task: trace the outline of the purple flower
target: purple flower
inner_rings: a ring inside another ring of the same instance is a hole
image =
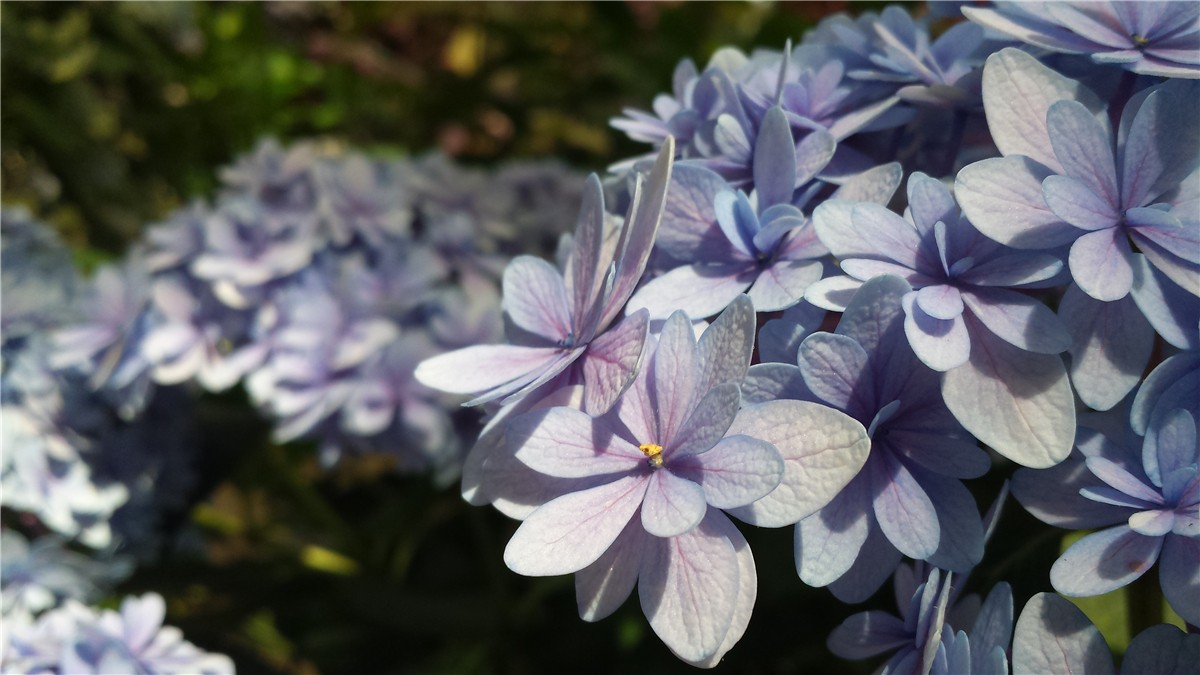
[[[150,304],[150,281],[142,260],[135,255],[126,260],[120,267],[106,265],[96,272],[85,292],[77,298],[82,321],[59,328],[50,336],[55,348],[49,357],[50,366],[60,370],[70,369],[84,374],[93,389],[102,391],[117,407],[120,414],[127,419],[134,417],[145,405],[152,389],[151,374],[152,364],[143,349],[146,333],[162,320]]]
[[[294,215],[311,214],[318,208],[318,191],[314,173],[317,157],[315,147],[310,143],[298,143],[285,150],[274,138],[262,139],[253,152],[239,158],[233,165],[223,168],[220,173],[221,181],[227,186],[229,195],[261,203],[267,210]]]
[[[357,370],[378,353],[399,334],[399,329],[392,321],[377,315],[356,315],[328,289],[324,278],[312,271],[305,280],[281,292],[279,302],[280,319],[270,336],[270,354],[263,366],[249,376],[247,386],[253,400],[267,408],[278,421],[274,434],[277,441],[284,442],[309,433],[323,421],[341,410],[350,392],[350,383]]]
[[[942,402],[938,374],[923,367],[902,339],[904,319],[898,300],[910,289],[902,280],[888,276],[865,283],[843,315],[835,334],[815,333],[800,343],[798,366],[773,363],[753,366],[747,378],[747,397],[753,401],[788,398],[816,401],[844,412],[867,428],[872,444],[863,470],[823,509],[799,522],[796,532],[796,563],[801,579],[813,586],[829,586],[844,601],[860,601],[871,595],[894,570],[902,554],[963,573],[982,557],[984,532],[973,498],[959,479],[982,476],[991,463]]]
[[[1065,1],[1043,2],[996,2],[994,8],[964,7],[962,12],[974,22],[1031,44],[1057,52],[1088,55],[1096,64],[1114,64],[1136,73],[1166,77],[1200,79],[1200,8],[1189,2],[1151,1],[1140,2],[1122,0],[1111,2]]]
[[[799,302],[808,286],[822,277],[827,249],[818,241],[804,214],[793,203],[793,194],[798,186],[810,183],[813,170],[826,163],[828,156],[801,171],[793,157],[791,133],[784,112],[776,106],[767,112],[758,136],[759,147],[754,160],[754,192],[749,196],[734,189],[716,174],[697,166],[680,165],[668,194],[658,246],[667,256],[683,264],[648,282],[630,300],[630,310],[648,308],[651,319],[662,319],[678,308],[695,317],[711,316],[722,309],[737,295],[747,290],[758,311],[779,311]],[[873,195],[885,202],[896,185],[897,167],[889,166],[867,172],[845,183],[834,196]]]
[[[904,332],[910,346],[925,365],[947,373],[941,385],[947,406],[971,433],[1014,461],[1031,466],[1050,466],[1068,455],[1074,430],[1074,403],[1064,367],[1057,354],[1071,346],[1070,335],[1052,311],[1035,299],[1011,289],[1036,287],[1053,282],[1062,265],[1053,255],[1011,250],[981,235],[961,213],[950,191],[939,181],[915,172],[908,182],[909,205],[904,219],[879,205],[829,201],[819,206],[813,215],[816,231],[850,276],[828,278],[810,287],[805,296],[812,304],[836,310],[862,281],[882,275],[899,275],[915,289],[903,296]],[[981,396],[993,401],[993,406],[979,406]]]
[[[140,598],[128,597],[121,604],[120,611],[106,610],[97,611],[72,602],[39,618],[36,624],[23,627],[10,636],[2,667],[5,673],[34,672],[62,674],[107,673],[127,672],[178,675],[189,673],[204,675],[232,675],[235,671],[233,662],[227,656],[205,652],[184,639],[178,629],[163,625],[166,604],[160,595],[149,593]]]
[[[396,455],[399,470],[420,471],[432,467],[442,474],[456,475],[460,449],[454,437],[448,406],[437,393],[421,385],[414,377],[414,370],[417,363],[437,351],[425,335],[409,332],[401,334],[358,368],[348,383],[348,391],[339,415],[340,428],[347,434],[365,439],[365,444]]]
[[[985,74],[985,104],[993,136],[1004,157],[979,162],[964,169],[955,181],[959,199],[972,221],[985,235],[1011,246],[1033,250],[1071,244],[1069,263],[1075,281],[1091,298],[1111,302],[1126,296],[1134,285],[1133,244],[1155,268],[1182,287],[1200,296],[1200,222],[1196,216],[1197,182],[1195,174],[1200,163],[1200,136],[1193,123],[1200,114],[1196,84],[1175,81],[1135,95],[1125,107],[1116,137],[1098,110],[1095,96],[1075,82],[1054,73],[1019,51],[1008,49],[990,57]],[[1036,95],[1023,92],[1038,86]]]
[[[700,665],[713,666],[744,632],[758,586],[748,545],[721,510],[743,507],[783,489],[771,504],[779,508],[815,510],[857,472],[866,449],[863,429],[854,422],[823,407],[789,401],[754,407],[739,415],[739,387],[751,354],[754,310],[743,296],[696,341],[690,320],[680,311],[667,320],[654,352],[612,411],[598,418],[567,407],[554,407],[519,416],[508,424],[507,439],[514,457],[533,471],[564,482],[561,496],[550,499],[527,517],[508,544],[504,558],[510,569],[526,575],[553,575],[577,572],[577,594],[582,618],[595,621],[615,611],[637,584],[642,607],[656,633],[681,659]],[[763,438],[783,441],[785,452]],[[763,519],[779,513],[768,506]]]
[[[685,155],[699,123],[710,118],[710,107],[715,100],[711,87],[698,77],[695,63],[690,59],[684,59],[677,64],[672,77],[672,94],[658,94],[652,103],[653,115],[631,107],[623,109],[624,118],[611,118],[611,126],[624,132],[633,140],[659,146],[669,137],[673,137]],[[697,97],[697,88],[701,93]]]
[[[650,281],[631,299],[630,310],[648,308],[652,319],[662,319],[678,308],[695,317],[712,316],[747,289],[759,312],[783,309],[799,301],[806,286],[819,279],[824,268],[818,259],[826,253],[809,231],[801,231],[806,222],[803,213],[791,203],[793,190],[813,177],[798,173],[791,135],[786,118],[778,107],[768,112],[758,138],[760,146],[756,156],[754,203],[740,189],[736,192],[718,175],[700,167],[680,166],[668,194],[659,246],[670,256],[686,264]],[[823,166],[829,157],[816,163]]]
[[[67,599],[89,602],[98,598],[106,588],[126,577],[131,570],[124,560],[95,560],[65,548],[63,539],[53,535],[41,536],[31,543],[15,531],[4,529],[0,536],[4,551],[3,559],[0,563],[0,583],[2,583],[3,615],[6,621],[18,614],[28,617],[57,606]]]
[[[1014,477],[1013,493],[1035,517],[1056,526],[1080,528],[1110,527],[1084,537],[1069,548],[1051,569],[1051,582],[1060,593],[1073,596],[1098,595],[1123,587],[1142,575],[1159,560],[1160,580],[1166,600],[1190,623],[1200,623],[1195,597],[1200,584],[1195,561],[1200,554],[1200,481],[1197,477],[1198,450],[1194,420],[1188,411],[1176,409],[1156,418],[1143,443],[1122,428],[1107,434],[1081,427],[1076,454],[1059,466],[1046,471],[1019,470]]]
[[[233,308],[245,308],[263,301],[280,281],[300,271],[311,263],[318,241],[316,235],[317,219],[313,213],[305,212],[298,214],[272,210],[265,203],[243,198],[225,203],[207,221],[205,231],[205,249],[190,262],[189,270],[193,275],[210,283],[216,296]]]
[[[535,391],[570,367],[583,375],[588,411],[606,411],[633,378],[649,323],[643,312],[612,326],[641,276],[657,232],[672,165],[673,144],[669,141],[661,151],[645,192],[636,189],[632,208],[614,250],[605,245],[603,196],[598,178],[589,179],[565,279],[553,265],[528,255],[516,258],[504,274],[504,308],[523,344],[473,346],[423,361],[416,370],[417,379],[427,386],[453,393],[479,394],[469,405],[500,399],[511,402]]]
[[[370,248],[383,248],[391,241],[407,236],[413,216],[412,210],[401,182],[392,173],[398,166],[378,163],[359,155],[354,155],[338,160],[327,159],[316,164],[314,171],[322,223],[326,235],[334,246],[345,247],[357,238]]]
[[[953,583],[959,580],[953,575],[933,567],[924,581],[913,589],[908,576],[896,572],[896,600],[901,613],[899,617],[876,610],[858,613],[845,620],[829,637],[827,645],[834,654],[850,660],[862,659],[896,650],[884,666],[882,673],[928,673],[940,675],[1005,675],[1009,672],[1007,652],[1013,629],[1013,601],[1010,586],[1002,582],[992,589],[973,621],[970,633],[955,631],[949,622],[950,605],[954,602]]]
[[[266,355],[267,343],[259,339],[264,331],[262,322],[268,312],[232,309],[218,300],[205,285],[196,283],[185,276],[161,276],[153,282],[152,295],[154,306],[164,320],[147,331],[142,347],[145,357],[154,365],[153,376],[159,384],[177,384],[194,378],[208,391],[221,391],[234,385],[246,374],[260,365]]]
[[[864,13],[856,22],[843,16],[827,18],[805,40],[810,43],[829,45],[845,61],[849,77],[867,87],[890,86],[899,98],[913,104],[941,107],[977,107],[980,95],[978,69],[982,64],[981,45],[983,41],[983,30],[969,23],[958,23],[932,41],[927,20],[916,21],[900,6],[888,6],[878,17]]]

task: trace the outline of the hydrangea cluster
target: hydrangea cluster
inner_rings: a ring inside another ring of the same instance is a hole
[[[916,20],[897,7],[855,19],[833,16],[783,52],[719,50],[702,71],[685,59],[650,113],[630,109],[612,125],[658,151],[611,166],[634,186],[624,221],[606,217],[597,178],[556,264],[524,256],[507,267],[503,292],[507,344],[461,349],[418,364],[417,380],[488,407],[492,414],[464,469],[463,496],[522,520],[504,555],[510,569],[531,576],[575,573],[580,617],[591,622],[610,614],[636,587],[648,623],[673,653],[694,666],[713,667],[743,634],[756,595],[753,557],[731,518],[766,528],[795,525],[795,565],[801,580],[849,602],[863,602],[896,573],[902,619],[859,614],[830,638],[835,653],[862,658],[899,648],[884,672],[1051,672],[1080,665],[1111,670],[1111,658],[1091,624],[1056,595],[1035,596],[1013,630],[1012,593],[1002,583],[976,613],[946,621],[962,580],[982,559],[991,519],[982,518],[968,483],[1009,461],[1020,465],[1013,490],[1026,508],[1049,523],[1071,527],[1115,526],[1083,538],[1049,572],[1047,582],[1064,595],[1092,595],[1120,588],[1158,563],[1164,594],[1193,625],[1200,602],[1195,426],[1200,315],[1200,93],[1195,84],[1197,13],[1176,3],[1141,3],[1044,3],[1045,18],[1023,5],[965,10],[969,18],[934,36],[931,18]],[[1051,51],[1092,54],[1091,70],[1132,69],[1106,103],[1088,85],[1054,69],[1045,51],[1016,47],[995,29]],[[1195,648],[1169,631],[1154,630],[1131,651],[1134,663]],[[1136,444],[1090,441],[1091,408],[1119,416]],[[1055,654],[1047,639],[1070,646]]]
[[[364,449],[396,453],[399,467],[461,477],[463,497],[521,521],[503,554],[511,570],[530,577],[573,574],[580,618],[607,618],[634,592],[653,632],[685,663],[715,667],[746,633],[758,593],[757,566],[742,526],[793,527],[798,578],[852,604],[868,600],[893,575],[900,618],[872,610],[853,616],[830,636],[830,649],[850,659],[893,653],[884,673],[1113,672],[1112,659],[1096,628],[1059,594],[1036,594],[1013,625],[1013,590],[1001,582],[982,601],[957,598],[967,576],[981,561],[999,510],[980,514],[972,480],[1014,468],[1013,494],[1034,517],[1063,528],[1106,528],[1079,539],[1047,572],[1044,582],[1066,596],[1106,594],[1155,569],[1166,600],[1191,626],[1200,625],[1200,494],[1196,422],[1200,413],[1200,12],[1192,3],[1041,3],[963,9],[967,18],[943,30],[896,7],[854,18],[833,16],[783,51],[718,49],[702,71],[685,59],[650,113],[629,109],[611,124],[652,149],[584,180],[549,164],[471,173],[438,157],[388,162],[266,142],[221,174],[225,188],[213,204],[197,203],[152,228],[122,265],[103,268],[81,290],[56,253],[26,257],[82,303],[62,315],[27,301],[5,316],[5,503],[92,547],[107,544],[127,507],[156,497],[136,490],[137,476],[176,474],[162,454],[151,464],[108,458],[103,448],[112,434],[131,434],[163,398],[191,381],[212,392],[242,383],[281,441],[311,439],[327,462]],[[161,602],[146,598],[98,619],[73,607],[48,613],[8,648],[21,667],[44,667],[42,645],[73,639],[72,668],[180,658],[196,669],[217,668],[161,625]],[[1183,672],[1198,639],[1161,625],[1136,637],[1123,672]],[[477,436],[454,425],[448,404],[462,401],[488,415]],[[84,586],[74,581],[31,593],[36,600]],[[554,242],[576,211],[575,230]],[[28,250],[54,249],[33,235]],[[30,335],[57,327],[43,344]]]
[[[42,673],[61,675],[84,673],[192,673],[200,675],[232,675],[235,671],[234,664],[227,656],[205,652],[184,639],[179,629],[163,625],[165,602],[160,595],[149,593],[141,597],[128,597],[121,603],[120,610],[95,610],[73,601],[41,615],[35,622],[24,624],[6,621],[6,642],[0,671],[7,674]]]
[[[178,534],[164,530],[195,501],[199,442],[192,405],[197,390],[220,392],[242,382],[254,403],[273,421],[275,441],[315,441],[327,465],[348,452],[388,452],[400,471],[430,473],[442,483],[458,475],[466,430],[452,424],[453,403],[413,379],[417,362],[446,350],[494,340],[501,330],[500,275],[515,251],[541,240],[550,251],[564,211],[573,211],[581,200],[577,177],[559,164],[511,164],[492,172],[461,168],[439,156],[386,161],[299,144],[288,149],[268,140],[222,173],[223,191],[212,204],[197,201],[151,227],[123,260],[101,266],[88,280],[77,276],[69,252],[47,228],[20,209],[3,210],[2,505],[25,515],[33,533],[50,531],[94,550],[94,560],[68,549],[52,534],[27,544],[17,531],[4,530],[4,618],[29,622],[27,634],[8,636],[3,671],[232,672],[228,659],[206,656],[168,630],[154,637],[162,618],[161,600],[132,601],[122,616],[57,606],[69,599],[87,603],[130,571],[128,555],[151,559]],[[130,634],[120,622],[138,622]]]

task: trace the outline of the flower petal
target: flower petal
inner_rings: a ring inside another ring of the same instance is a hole
[[[699,375],[699,359],[692,326],[687,315],[677,310],[669,318],[663,328],[650,365],[652,369],[650,391],[658,424],[657,435],[654,439],[637,439],[643,442],[657,442],[665,448],[674,445],[673,441],[694,409],[699,393],[696,386]]]
[[[906,467],[893,457],[884,454],[876,461],[869,463],[875,517],[889,541],[904,554],[916,559],[925,559],[937,550],[940,539],[940,529],[935,508],[925,491]]]
[[[505,270],[503,278],[503,309],[517,326],[531,333],[553,341],[563,340],[571,333],[572,319],[564,281],[558,270],[542,259],[523,255],[513,259]]]
[[[1052,593],[1039,593],[1031,598],[1022,611],[1015,628],[1012,652],[1012,673],[1084,673],[1099,675],[1112,675],[1114,671],[1111,654],[1103,637],[1082,611],[1062,597]]]
[[[1047,468],[1067,458],[1073,444],[1075,429],[1074,399],[1061,358],[1022,351],[995,337],[972,319],[968,322],[971,344],[970,358],[967,363],[946,373],[942,381],[943,400],[958,421],[977,438],[1003,455],[1020,464],[1035,468]]]
[[[641,361],[649,328],[648,312],[640,311],[632,314],[590,342],[581,359],[585,389],[584,409],[591,414],[596,415],[606,413],[632,382]]]
[[[995,288],[979,288],[963,293],[963,299],[973,316],[992,333],[1010,344],[1024,350],[1044,354],[1056,354],[1068,350],[1073,342],[1071,334],[1063,323],[1050,309],[1034,298],[1012,290]]]
[[[1084,292],[1097,300],[1110,301],[1121,299],[1132,289],[1133,273],[1130,247],[1123,231],[1117,227],[1087,233],[1074,242],[1069,252],[1069,265],[1075,281]]]
[[[1150,627],[1137,634],[1128,645],[1122,661],[1122,671],[1128,674],[1189,675],[1200,661],[1200,635],[1185,633],[1177,627],[1169,624],[1160,624]]]
[[[1056,158],[1064,169],[1063,173],[1083,182],[1098,197],[1108,204],[1115,211],[1120,205],[1111,131],[1103,124],[1081,103],[1071,100],[1062,100],[1051,104],[1046,115],[1047,130]]]
[[[697,385],[699,390],[704,391],[724,382],[741,383],[745,376],[753,353],[755,322],[755,308],[748,297],[738,296],[728,306],[704,331],[697,342],[701,372]]]
[[[984,108],[993,140],[1004,156],[1024,155],[1062,174],[1060,162],[1052,152],[1052,135],[1046,117],[1052,105],[1061,100],[1079,101],[1090,111],[1102,111],[1103,107],[1094,94],[1081,84],[1056,72],[1019,49],[1006,48],[989,56],[984,67],[982,85]]]
[[[958,367],[967,362],[971,354],[971,342],[963,316],[958,316],[951,320],[939,320],[927,314],[915,303],[917,292],[913,291],[903,295],[902,304],[905,314],[904,329],[910,345],[917,356],[924,364],[935,370],[944,372]]]
[[[529,347],[514,345],[476,345],[423,360],[415,369],[415,377],[423,385],[449,393],[468,394],[487,391],[515,381],[530,382],[546,368],[558,360],[564,350],[551,347]]]
[[[811,335],[801,344],[798,353],[798,363],[808,391],[825,403],[849,414],[857,419],[864,419],[875,412],[868,407],[878,404],[875,400],[875,384],[872,372],[868,367],[868,355],[854,339],[845,336],[821,332]]]
[[[551,576],[576,572],[594,563],[616,539],[641,504],[648,482],[645,475],[625,477],[603,485],[558,497],[537,509],[523,522],[509,541],[504,553],[505,564],[513,571],[526,576]]]
[[[648,541],[649,536],[641,525],[640,519],[631,519],[619,536],[598,560],[576,573],[575,578],[576,595],[580,619],[591,622],[598,621],[612,614],[622,605],[632,592],[638,578],[645,550],[651,545]]]
[[[711,316],[719,312],[750,286],[757,277],[757,265],[740,263],[723,265],[688,265],[679,267],[653,279],[635,293],[629,302],[627,312],[644,308],[649,310],[651,319],[664,319],[676,310],[684,310],[690,317],[701,318]]]
[[[793,192],[797,185],[797,154],[787,116],[779,106],[773,106],[765,114],[758,130],[753,161],[753,178],[760,212],[771,206],[790,203]]]
[[[1043,196],[1043,181],[1052,173],[1026,157],[1011,156],[983,160],[964,167],[956,176],[955,195],[961,208],[975,227],[986,236],[1002,244],[1022,249],[1044,249],[1056,247],[1073,241],[1080,233],[1077,228],[1065,222],[1048,207]]]
[[[870,441],[862,425],[843,413],[815,403],[797,401],[777,400],[750,406],[741,411],[730,428],[729,435],[744,434],[770,443],[778,450],[784,461],[784,474],[779,486],[765,497],[747,506],[729,510],[731,514],[746,522],[763,527],[780,527],[794,523],[823,507],[850,482],[866,462]]]
[[[1121,525],[1088,535],[1073,544],[1052,566],[1050,576],[1053,587],[1060,593],[1070,596],[1092,596],[1104,594],[1122,587],[1142,576],[1156,561],[1163,543],[1163,537],[1148,537],[1133,531],[1127,526]]]
[[[708,451],[725,435],[737,414],[740,403],[740,393],[738,385],[727,382],[710,389],[697,404],[676,435],[671,440],[670,446],[664,446],[663,457],[667,460]]]
[[[1193,625],[1200,624],[1200,605],[1195,601],[1200,594],[1200,566],[1196,565],[1196,560],[1200,558],[1200,538],[1175,535],[1168,535],[1163,546],[1159,572],[1160,580],[1164,595],[1174,610],[1189,623]]]
[[[916,302],[927,315],[940,320],[952,320],[960,315],[963,310],[963,301],[958,289],[949,285],[939,284],[923,287],[917,293]]]
[[[714,655],[722,646],[733,621],[740,584],[740,567],[736,551],[731,541],[714,527],[703,522],[700,526],[678,537],[656,540],[654,547],[644,555],[638,590],[642,608],[653,630],[678,657],[689,662],[702,661]],[[720,513],[713,512],[711,519],[716,519]]]
[[[673,537],[689,531],[698,525],[707,510],[707,505],[703,488],[694,482],[679,476],[670,470],[656,470],[650,477],[641,512],[642,525],[649,534],[659,537]]]
[[[509,423],[505,433],[505,439],[511,452],[521,461],[534,470],[549,476],[565,478],[578,478],[631,471],[642,466],[644,457],[636,446],[610,431],[602,421],[597,421],[581,411],[565,407],[554,407],[548,409],[532,411],[517,417]]]
[[[831,584],[848,571],[859,556],[871,529],[871,503],[868,480],[865,475],[856,477],[825,507],[797,523],[794,537],[796,567],[801,580],[810,586],[823,587]]]
[[[716,508],[727,509],[747,505],[767,495],[779,485],[784,471],[784,464],[778,450],[770,443],[744,435],[732,435],[723,439],[709,450],[677,462],[686,465],[677,469],[689,477],[694,476],[703,488],[708,503]]]
[[[1139,383],[1153,348],[1154,331],[1130,296],[1114,302],[1099,302],[1084,293],[1073,283],[1065,292],[1059,306],[1059,316],[1072,334],[1073,345],[1070,351],[1070,377],[1076,393],[1086,405],[1096,410],[1108,410],[1117,404]]]
[[[793,260],[781,259],[771,263],[761,270],[748,293],[758,311],[780,311],[799,303],[804,297],[805,290],[812,284],[820,280],[824,271],[822,262],[818,260]]]
[[[1071,225],[1085,231],[1092,231],[1119,226],[1121,216],[1116,207],[1095,192],[1093,188],[1079,180],[1068,176],[1053,175],[1046,178],[1042,184],[1043,197],[1046,204],[1055,215]]]

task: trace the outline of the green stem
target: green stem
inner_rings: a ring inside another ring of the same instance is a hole
[[[1163,621],[1163,596],[1159,582],[1155,574],[1145,574],[1128,586],[1127,596],[1128,602],[1127,607],[1130,638],[1134,637],[1144,630]]]

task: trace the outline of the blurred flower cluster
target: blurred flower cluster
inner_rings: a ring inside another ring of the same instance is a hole
[[[413,380],[415,363],[445,350],[494,339],[500,335],[499,274],[515,251],[550,246],[579,203],[579,177],[558,163],[513,163],[492,172],[461,167],[440,155],[391,160],[327,151],[306,142],[286,148],[269,139],[221,173],[224,189],[212,204],[198,201],[151,226],[122,261],[101,266],[89,279],[78,276],[69,253],[48,228],[21,209],[5,209],[3,216],[3,506],[36,518],[34,530],[47,530],[96,550],[96,562],[61,547],[61,540],[37,539],[28,554],[47,562],[39,567],[21,559],[18,533],[6,531],[4,569],[5,611],[41,612],[66,599],[91,600],[97,580],[107,587],[129,573],[128,555],[152,560],[162,546],[180,545],[176,523],[196,499],[199,456],[193,400],[200,392],[221,392],[243,382],[252,402],[274,425],[274,441],[312,440],[327,467],[347,453],[387,453],[398,471],[428,473],[440,484],[458,476],[464,445],[477,428],[469,416],[454,424],[453,402]]]

